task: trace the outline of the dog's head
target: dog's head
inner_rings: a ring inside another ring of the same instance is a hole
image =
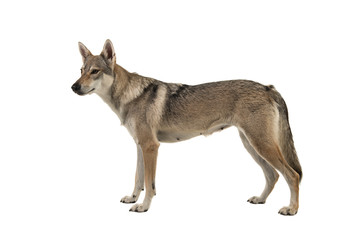
[[[83,95],[90,94],[95,92],[100,94],[104,92],[109,91],[112,84],[114,80],[114,70],[116,63],[115,52],[112,44],[110,40],[106,40],[102,51],[100,55],[95,56],[85,47],[86,46],[79,41],[79,48],[83,61],[83,65],[81,69],[81,76],[72,86],[72,90],[79,95]]]

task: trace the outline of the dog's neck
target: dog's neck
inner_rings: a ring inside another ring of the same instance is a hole
[[[123,124],[124,118],[123,113],[122,115],[122,110],[127,104],[131,102],[142,94],[144,89],[150,84],[155,81],[154,79],[141,76],[135,73],[131,73],[117,64],[115,64],[113,75],[107,77],[113,81],[107,81],[106,85],[103,87],[103,91],[97,93],[109,106],[117,115],[120,119]]]
[[[114,80],[111,88],[111,92],[110,94],[116,108],[120,108],[121,106],[122,105],[126,103],[124,96],[126,93],[126,91],[131,82],[131,74],[127,70],[116,64],[114,68],[113,75],[114,73]]]
[[[114,80],[113,85],[111,91],[111,96],[115,103],[115,107],[118,108],[131,102],[142,94],[144,90],[147,86],[155,81],[155,79],[150,78],[139,75],[136,73],[131,73],[126,70],[120,66],[116,64],[114,71]]]
[[[120,115],[121,99],[121,93],[124,88],[124,86],[128,80],[129,79],[128,72],[120,66],[119,65],[115,65],[113,73],[113,75],[107,75],[104,77],[104,81],[105,80],[101,89],[101,91],[97,92],[97,94],[104,102],[108,104],[111,109],[115,112],[120,119],[121,119]]]

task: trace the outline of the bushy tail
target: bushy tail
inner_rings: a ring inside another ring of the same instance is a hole
[[[288,163],[299,175],[300,182],[302,178],[302,169],[295,148],[292,134],[289,122],[288,111],[286,104],[284,100],[278,92],[274,89],[272,89],[273,97],[277,104],[279,112],[279,137],[281,150],[284,157]]]

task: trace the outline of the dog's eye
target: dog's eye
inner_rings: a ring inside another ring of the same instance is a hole
[[[93,69],[91,72],[91,74],[96,74],[101,70],[95,69]]]

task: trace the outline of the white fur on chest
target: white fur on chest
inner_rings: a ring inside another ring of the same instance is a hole
[[[124,119],[125,114],[124,113],[123,108],[120,107],[118,108],[117,109],[111,100],[111,98],[110,94],[99,94],[98,92],[98,94],[103,100],[111,109],[118,117],[120,121],[121,125],[124,125],[130,134],[134,139],[136,141],[137,141],[135,131],[135,119],[131,118]]]

